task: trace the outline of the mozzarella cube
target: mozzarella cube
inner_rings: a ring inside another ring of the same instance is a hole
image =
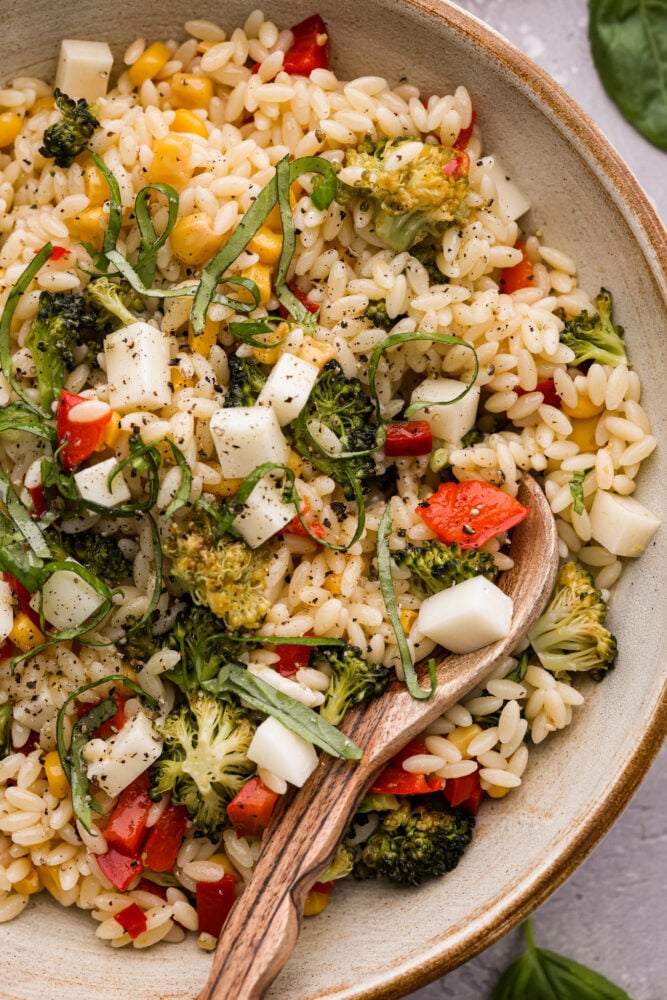
[[[224,478],[244,478],[264,463],[286,464],[290,453],[289,445],[282,432],[273,408],[255,406],[251,407],[232,407],[218,410],[211,418],[209,426]]]
[[[48,578],[42,587],[41,596],[42,613],[46,621],[57,630],[80,627],[102,604],[104,599],[95,589],[74,572],[63,570],[56,570]]]
[[[12,630],[14,617],[13,607],[14,605],[12,592],[8,583],[0,579],[0,643],[4,643]]]
[[[613,554],[628,557],[636,557],[642,554],[654,536],[661,522],[659,518],[633,497],[614,494],[606,491],[597,490],[590,512],[590,524],[593,537]]]
[[[233,526],[251,548],[256,548],[262,544],[286,526],[296,516],[293,504],[284,502],[282,496],[285,485],[284,477],[277,474],[269,474],[260,479],[243,506],[242,510],[232,522]]]
[[[317,366],[292,354],[286,353],[281,355],[269,374],[257,400],[258,405],[271,405],[276,414],[279,424],[283,426],[291,422],[302,410],[320,373]]]
[[[248,758],[261,767],[265,768],[295,786],[301,787],[317,766],[318,757],[313,745],[294,733],[273,717],[268,717],[257,727],[247,753]]]
[[[491,179],[495,185],[500,207],[509,221],[516,221],[531,208],[531,203],[515,183],[509,177],[505,168],[495,155],[482,158],[481,162],[485,175]]]
[[[449,442],[458,442],[475,426],[480,393],[478,385],[470,388],[466,395],[455,402],[450,402],[466,390],[467,384],[458,380],[446,378],[424,380],[412,393],[411,402],[427,401],[444,404],[421,409],[414,414],[414,419],[422,419],[428,422],[434,436]]]
[[[74,474],[74,480],[83,499],[110,508],[118,506],[130,500],[132,495],[121,472],[116,475],[109,486],[109,476],[119,466],[114,458],[111,458],[79,471]]]
[[[140,710],[117,734],[104,741],[96,739],[84,747],[84,758],[89,761],[87,769],[88,780],[96,782],[111,798],[117,796],[161,756],[163,745],[163,741],[153,728],[151,720]]]
[[[107,43],[87,40],[66,39],[61,42],[60,52],[54,85],[73,99],[85,99],[89,104],[106,95],[113,62],[112,51]]]
[[[147,323],[139,321],[106,336],[104,342],[104,349],[109,390],[109,402],[113,409],[123,413],[136,409],[155,410],[170,403],[171,399],[170,376],[170,355],[169,338],[159,330]]]
[[[428,597],[421,604],[416,625],[420,632],[440,645],[454,653],[468,653],[509,635],[513,611],[513,600],[483,576],[476,576]]]

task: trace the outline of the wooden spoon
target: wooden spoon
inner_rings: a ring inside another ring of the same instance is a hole
[[[487,676],[501,656],[507,655],[525,634],[545,606],[554,585],[558,563],[557,538],[554,521],[545,496],[531,477],[525,476],[521,484],[518,498],[530,509],[530,515],[513,530],[511,552],[515,568],[502,575],[499,586],[514,599],[513,620],[509,636],[470,654],[446,656],[438,666],[438,688],[429,700],[414,700],[401,683],[393,682],[382,696],[347,714],[342,728],[365,751],[361,761],[351,762],[325,757],[306,783],[271,821],[253,877],[234,907],[221,933],[209,978],[199,1000],[258,1000],[288,959],[296,943],[306,894],[331,860],[360,801],[385,763],[417,734]]]

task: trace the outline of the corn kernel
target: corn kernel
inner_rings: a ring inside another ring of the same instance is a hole
[[[177,188],[184,185],[192,177],[193,169],[191,164],[192,154],[192,144],[186,136],[170,133],[156,141],[153,159],[149,173],[149,180],[155,183],[166,183]]]
[[[54,750],[50,752],[45,756],[44,763],[44,768],[49,790],[56,798],[60,799],[66,797],[69,793],[70,789],[70,785],[61,764],[58,752]]]
[[[13,627],[7,639],[20,651],[26,653],[45,642],[45,636],[40,630],[31,620],[25,612],[20,611],[14,615]]]
[[[236,495],[244,480],[240,478],[226,478],[222,477],[217,483],[206,483],[203,491],[211,493],[219,497],[228,497]],[[221,468],[212,463],[210,466],[219,472]]]
[[[0,148],[4,148],[9,147],[20,133],[23,122],[23,116],[16,112],[9,111],[0,114]]]
[[[84,190],[89,200],[91,206],[98,205],[103,205],[109,198],[109,187],[104,177],[98,169],[95,164],[91,162],[85,166],[83,179],[84,181]]]
[[[311,363],[322,369],[326,363],[336,357],[336,350],[334,346],[314,339],[308,336],[305,337],[297,356],[302,359]]]
[[[230,874],[235,877],[238,877],[238,873],[226,853],[222,852],[217,852],[207,859],[209,862],[222,866],[226,874]]]
[[[598,423],[598,416],[587,417],[589,418],[577,419],[572,419],[572,432],[568,439],[578,444],[581,452],[595,452],[598,447],[595,436]]]
[[[486,794],[488,794],[491,798],[498,799],[505,797],[511,789],[508,787],[504,787],[496,785],[490,785],[486,790]]]
[[[474,724],[464,727],[458,727],[451,733],[447,735],[446,739],[460,750],[463,759],[470,759],[470,755],[467,752],[467,747],[475,736],[482,732],[482,728],[478,724]]]
[[[121,435],[120,416],[114,409],[110,419],[104,427],[101,435],[99,444],[95,451],[100,451],[106,448],[114,448],[118,442]]]
[[[199,211],[189,214],[178,219],[170,235],[170,241],[173,254],[178,259],[187,264],[195,266],[203,265],[212,259],[225,242],[226,234],[217,234],[213,228],[213,221],[207,213]]]
[[[75,216],[67,220],[67,224],[70,235],[73,239],[90,242],[97,250],[101,249],[108,218],[107,214],[104,210],[102,205],[94,205],[82,211]]]
[[[168,48],[162,42],[156,42],[148,47],[128,70],[128,77],[133,87],[138,89],[147,79],[152,79],[160,73],[170,59],[171,55]]]
[[[592,402],[586,395],[580,395],[576,407],[571,407],[563,402],[560,409],[569,417],[573,418],[584,419],[596,416],[602,412],[604,408],[604,403],[597,405]]]
[[[40,891],[42,887],[40,882],[38,873],[36,869],[32,868],[31,872],[25,877],[14,884],[13,889],[18,893],[24,895],[31,895]]]
[[[314,890],[310,890],[307,895],[304,906],[304,916],[314,916],[319,914],[328,906],[330,893],[327,893]]]
[[[334,595],[341,595],[341,588],[342,574],[340,573],[331,572],[331,573],[327,575],[322,585],[324,588]]]
[[[400,612],[400,620],[401,626],[405,634],[409,634],[411,628],[418,616],[418,612],[410,609],[402,609]]]
[[[179,392],[186,388],[190,388],[194,386],[195,382],[194,378],[184,375],[183,371],[178,367],[175,366],[170,369],[170,381],[172,385],[172,390],[174,394]]]
[[[278,233],[264,225],[258,231],[250,241],[247,246],[247,250],[258,255],[260,261],[266,264],[276,264],[280,257],[283,242],[282,233]]]
[[[213,346],[217,343],[219,330],[221,325],[219,321],[214,321],[207,315],[205,321],[203,332],[197,336],[194,335],[193,329],[190,320],[188,324],[188,344],[190,351],[204,356],[208,356]]]
[[[289,457],[286,463],[287,467],[291,469],[297,478],[301,478],[303,474],[303,459],[295,450],[291,449],[289,455]]]
[[[173,108],[200,109],[209,107],[213,94],[213,81],[207,77],[189,73],[179,72],[170,79],[171,89],[171,104]]]
[[[208,138],[208,131],[204,122],[201,118],[192,111],[184,108],[180,108],[175,111],[173,120],[170,127],[171,132],[196,134],[204,138]]]
[[[241,276],[250,280],[254,281],[258,288],[260,297],[260,305],[266,305],[271,297],[273,272],[271,267],[267,264],[261,261],[246,268],[241,272]],[[242,288],[239,288],[238,295],[239,300],[247,302],[253,301],[250,293]]]
[[[264,224],[271,230],[282,233],[282,223],[281,221],[279,205],[277,203],[271,210],[267,216]],[[290,205],[293,212],[296,207],[297,203],[297,198],[293,191],[294,184],[290,189],[289,195]]]

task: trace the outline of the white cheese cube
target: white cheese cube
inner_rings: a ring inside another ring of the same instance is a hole
[[[495,184],[500,208],[509,220],[514,221],[518,219],[530,209],[531,203],[516,184],[510,179],[505,168],[496,156],[483,157],[482,163],[485,175],[490,177]]]
[[[54,85],[70,97],[77,100],[82,98],[91,103],[106,95],[113,62],[112,52],[108,44],[103,42],[84,40],[66,39],[61,42],[59,59]]]
[[[284,426],[292,421],[302,410],[320,373],[317,366],[292,354],[284,353],[279,359],[272,369],[257,399],[258,405],[269,405],[273,407],[280,425]]]
[[[14,614],[13,613],[13,597],[11,589],[8,583],[0,579],[0,643],[4,642],[12,631]]]
[[[445,404],[421,409],[414,413],[413,419],[422,419],[428,422],[434,436],[449,442],[458,442],[475,426],[480,393],[479,387],[473,386],[464,397],[454,403],[450,403],[466,389],[466,383],[454,379],[444,378],[424,380],[412,393],[411,402],[426,401]]]
[[[108,484],[110,474],[117,468],[118,464],[114,458],[111,458],[79,471],[74,474],[74,480],[83,499],[110,508],[118,506],[130,500],[131,494],[122,473],[118,473],[111,482],[111,489]]]
[[[209,426],[224,478],[244,478],[260,465],[269,462],[286,465],[290,451],[288,443],[282,432],[273,408],[256,406],[252,407],[232,407],[216,411],[211,418]]]
[[[421,603],[416,626],[421,633],[454,653],[467,653],[487,645],[508,635],[511,624],[513,611],[513,600],[483,576],[476,576],[428,597]]]
[[[295,515],[294,504],[283,502],[282,496],[286,480],[278,474],[270,474],[260,479],[232,524],[251,548],[257,548],[287,525]]]
[[[153,728],[151,721],[141,710],[119,730],[118,734],[105,741],[95,739],[84,747],[84,758],[89,761],[87,769],[88,780],[96,782],[110,797],[116,797],[141,774],[159,758],[162,752],[163,741]]]
[[[55,570],[42,586],[42,609],[45,620],[57,630],[80,627],[98,609],[103,602],[102,596],[76,573],[63,570]]]
[[[147,323],[139,321],[106,336],[104,342],[104,349],[109,390],[109,402],[112,408],[122,413],[136,409],[155,410],[167,405],[171,400],[169,360],[170,356],[169,339],[159,330]]]
[[[314,746],[294,733],[273,717],[267,717],[256,729],[247,754],[249,758],[259,766],[267,769],[297,787],[301,787],[317,766],[318,757]]]
[[[641,555],[654,536],[661,522],[659,518],[633,497],[614,494],[600,489],[596,494],[590,512],[590,524],[593,537],[602,545],[615,555],[629,557],[636,557]]]

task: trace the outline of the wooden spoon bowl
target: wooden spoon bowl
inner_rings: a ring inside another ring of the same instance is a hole
[[[437,668],[438,686],[430,700],[414,700],[402,683],[393,681],[382,696],[348,713],[342,728],[365,752],[358,763],[324,757],[311,777],[271,821],[253,877],[234,907],[220,937],[209,978],[199,1000],[258,1000],[288,959],[297,941],[306,894],[331,860],[360,801],[385,763],[416,735],[486,677],[500,658],[510,653],[543,610],[553,588],[558,566],[558,548],[555,524],[545,496],[531,477],[522,479],[518,499],[530,508],[530,515],[513,530],[511,553],[515,567],[502,575],[498,586],[514,600],[513,619],[509,636],[469,654],[444,656]]]

